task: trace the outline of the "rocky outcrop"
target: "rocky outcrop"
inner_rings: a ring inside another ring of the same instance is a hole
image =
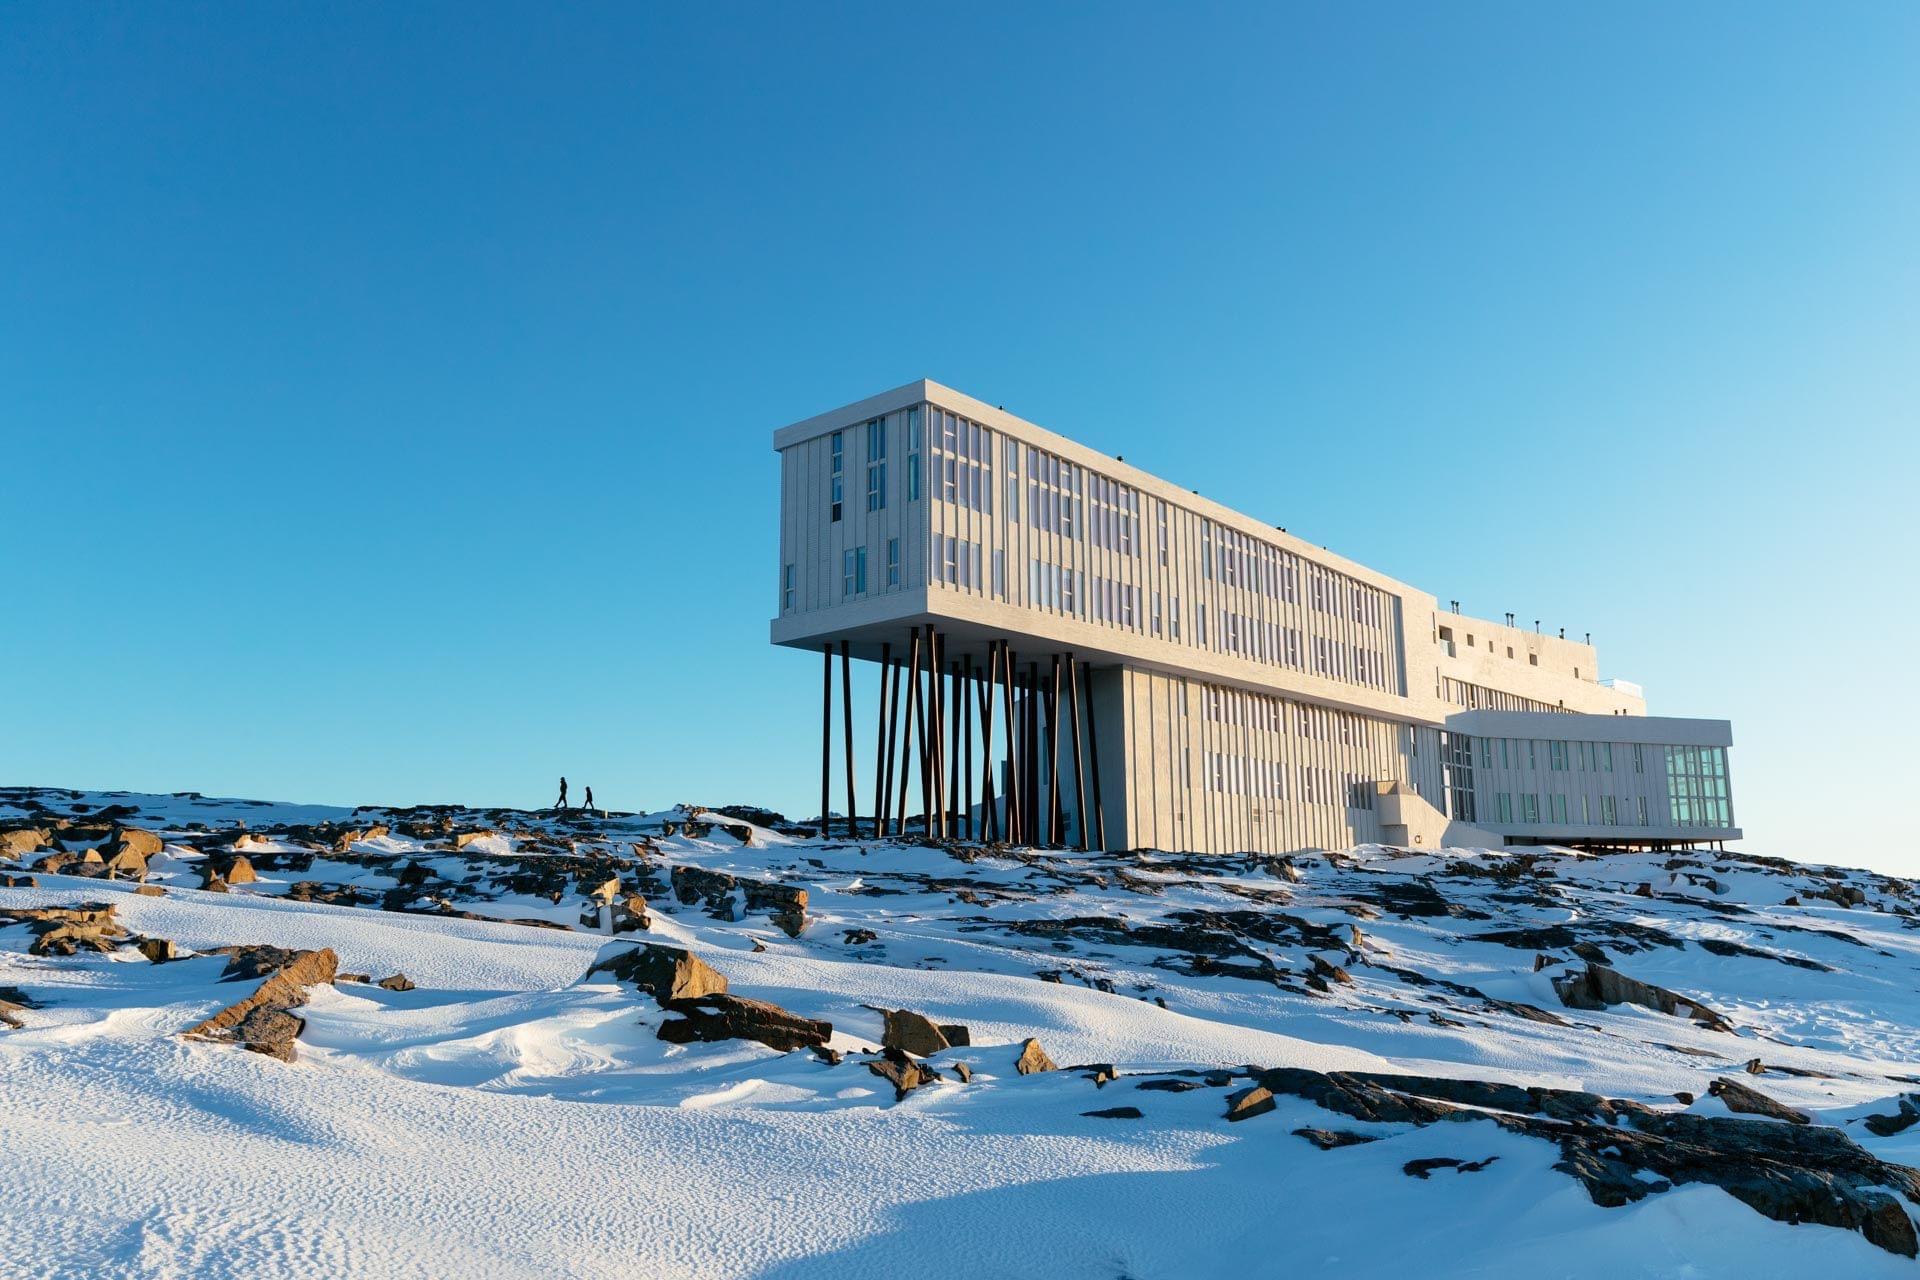
[[[1057,1070],[1057,1066],[1035,1038],[1028,1038],[1022,1043],[1020,1052],[1015,1062],[1015,1070],[1021,1076]]]
[[[128,937],[127,930],[116,921],[114,907],[110,904],[99,903],[70,908],[59,907],[0,909],[0,919],[26,924],[35,937],[28,953],[40,956],[72,956],[82,951],[110,952]]]
[[[235,856],[211,872],[209,878],[216,876],[227,885],[257,882],[258,878],[251,860],[244,856]]]
[[[635,944],[611,944],[602,950],[587,973],[588,977],[604,972],[651,995],[664,1007],[685,1000],[726,993],[727,979],[689,951],[657,944],[644,942]]]
[[[338,968],[335,953],[330,949],[291,953],[291,958],[279,966],[247,997],[181,1033],[186,1038],[236,1044],[250,1051],[292,1062],[296,1059],[295,1042],[305,1023],[293,1010],[305,1004],[309,986],[333,982]],[[271,961],[269,954],[278,948],[234,948],[243,954],[234,958],[250,963]]]
[[[868,1062],[869,1070],[894,1084],[896,1101],[902,1100],[915,1089],[941,1078],[937,1072],[914,1061],[907,1052],[897,1047],[889,1046],[884,1048],[880,1057]]]
[[[657,1032],[659,1039],[672,1043],[750,1039],[781,1051],[825,1045],[832,1035],[831,1023],[808,1019],[768,1002],[724,994],[713,994],[673,1001],[667,1006],[670,1012],[681,1016],[663,1021]]]
[[[47,827],[27,826],[0,831],[0,857],[19,858],[36,852],[48,846],[52,838],[51,832]]]
[[[670,872],[671,887],[681,905],[702,904],[709,914],[720,920],[733,921],[740,919],[741,906],[735,896],[744,898],[744,911],[750,914],[768,913],[776,925],[789,935],[797,937],[807,925],[808,891],[802,888],[773,882],[741,879],[727,873],[686,865],[675,865]]]
[[[925,1057],[951,1048],[970,1044],[970,1030],[962,1024],[937,1024],[924,1015],[908,1010],[896,1010],[881,1010],[884,1016],[883,1046],[900,1049],[916,1056]]]
[[[1717,1098],[1732,1112],[1757,1115],[1794,1124],[1810,1124],[1810,1117],[1801,1111],[1788,1107],[1755,1089],[1727,1078],[1718,1078],[1709,1085],[1708,1094]]]
[[[1920,1254],[1920,1237],[1900,1199],[1920,1206],[1920,1170],[1879,1160],[1834,1127],[1656,1110],[1643,1104],[1575,1091],[1376,1073],[1323,1073],[1297,1068],[1275,1068],[1256,1075],[1257,1089],[1300,1096],[1327,1110],[1364,1121],[1424,1125],[1439,1120],[1484,1120],[1520,1134],[1557,1143],[1563,1155],[1554,1167],[1578,1179],[1596,1204],[1615,1208],[1690,1182],[1717,1185],[1767,1217],[1790,1223],[1808,1222],[1855,1230],[1880,1247],[1909,1258]],[[1253,1089],[1232,1096],[1257,1102]]]
[[[388,977],[380,980],[376,985],[385,990],[400,992],[416,990],[416,984],[403,973],[396,973]]]
[[[1732,1031],[1732,1023],[1722,1015],[1698,1001],[1667,989],[1639,981],[1604,965],[1589,962],[1583,970],[1553,980],[1555,991],[1569,1008],[1600,1010],[1622,1003],[1639,1005],[1672,1016],[1687,1017],[1713,1030]]]

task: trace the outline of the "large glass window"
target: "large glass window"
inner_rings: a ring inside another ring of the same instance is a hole
[[[796,573],[794,564],[788,563],[783,566],[782,583],[782,611],[793,611],[795,604],[795,581]]]
[[[898,538],[892,538],[887,541],[886,584],[889,588],[897,588],[900,584],[899,542]]]
[[[867,549],[863,546],[856,548],[850,548],[843,551],[843,597],[849,597],[863,593],[867,590]]]

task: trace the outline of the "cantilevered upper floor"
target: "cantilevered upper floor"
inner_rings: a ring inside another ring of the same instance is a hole
[[[1644,714],[1638,691],[1600,682],[1595,648],[1585,643],[1441,610],[1435,597],[938,383],[921,380],[783,428],[773,438],[781,460],[780,548],[773,641],[806,649],[847,640],[857,657],[878,658],[882,642],[898,645],[911,625],[938,625],[953,657],[983,656],[988,639],[1007,637],[1035,652],[1069,652],[1092,663],[1157,671],[1435,727],[1462,709],[1564,711],[1609,716]]]

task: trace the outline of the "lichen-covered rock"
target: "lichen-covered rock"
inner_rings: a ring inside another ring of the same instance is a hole
[[[1672,1016],[1685,1016],[1713,1030],[1732,1031],[1732,1022],[1699,1001],[1667,989],[1639,981],[1604,965],[1589,962],[1584,970],[1553,980],[1554,988],[1564,1004],[1572,1008],[1599,1010],[1621,1003],[1635,1004]]]
[[[912,1010],[884,1010],[883,1047],[898,1049],[922,1058],[951,1048],[951,1042],[938,1025],[923,1015]]]
[[[294,1043],[305,1022],[291,1011],[305,1003],[307,987],[333,981],[338,971],[337,958],[331,949],[291,953],[291,958],[278,966],[252,994],[181,1033],[188,1038],[233,1043],[254,1052],[291,1062],[296,1058]],[[234,948],[248,954],[236,958],[267,963],[273,958],[265,954],[278,948]]]

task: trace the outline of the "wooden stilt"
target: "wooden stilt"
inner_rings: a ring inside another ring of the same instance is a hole
[[[963,774],[961,813],[964,838],[971,840],[976,838],[973,795],[974,724],[977,714],[977,700],[972,656],[962,659],[961,697],[956,710],[964,725]]]
[[[886,788],[886,761],[888,694],[887,686],[890,663],[890,644],[882,642],[876,703],[876,751],[874,761],[875,783],[875,797],[873,809],[873,835],[876,840],[883,837]]]
[[[843,639],[840,644],[842,696],[842,712],[847,800],[846,829],[849,839],[857,838],[858,834],[854,742],[853,708],[851,698],[851,671],[850,642]]]
[[[909,776],[907,765],[914,752],[915,727],[919,713],[918,676],[922,640],[919,626],[911,631],[909,664],[906,673],[906,703],[902,729],[904,741],[902,746],[898,782],[896,818],[896,834],[904,834],[905,829]],[[922,768],[924,769],[924,736],[921,745]]]
[[[933,691],[921,684],[919,663],[914,664],[914,685],[920,685],[920,821],[925,824],[925,835],[933,835],[933,783],[929,771],[933,770],[933,752],[927,743],[927,722],[933,718]],[[921,656],[929,665],[933,660],[933,628],[927,628],[927,638]]]
[[[1003,684],[1002,701],[1005,715],[1006,761],[1005,777],[1006,837],[1009,843],[1019,843],[1019,803],[1023,793],[1019,772],[1023,757],[1019,749],[1018,724],[1015,713],[1015,682],[1014,655],[1008,642],[1001,641]]]
[[[1001,837],[1001,823],[997,808],[994,781],[993,726],[1000,648],[999,642],[990,642],[987,668],[981,690],[980,712],[982,723],[982,791],[981,800],[985,837],[990,841],[998,841]]]
[[[1090,770],[1092,781],[1092,792],[1098,847],[1103,851],[1108,847],[1105,827],[1098,753],[1098,733],[1095,718],[1095,702],[1090,665],[1082,662],[1082,672],[1086,685],[1085,696]]]
[[[1063,843],[1061,801],[1059,717],[1060,673],[1060,657],[1056,653],[1051,661],[1045,700],[1047,765],[1048,775],[1046,822],[1047,842],[1051,848]]]
[[[961,728],[968,709],[960,687],[960,663],[951,660],[948,665],[948,696],[945,705],[947,712],[949,754],[946,762],[948,775],[947,834],[950,838],[959,836],[961,816],[960,774],[962,753]]]
[[[1041,822],[1041,764],[1039,702],[1040,678],[1037,662],[1029,662],[1027,677],[1024,689],[1025,719],[1026,772],[1024,782],[1024,837],[1027,843],[1037,846],[1045,841]]]
[[[937,631],[929,627],[928,680],[927,704],[931,713],[928,723],[927,742],[928,762],[927,775],[928,801],[926,809],[926,833],[929,838],[945,836],[944,801],[944,774],[943,719],[945,711],[941,698],[941,661],[944,640]]]
[[[1075,813],[1081,851],[1088,852],[1091,848],[1083,764],[1078,665],[1069,652],[1065,659],[1068,682],[1068,699],[1070,706],[1070,722],[1073,753]]]
[[[830,793],[833,647],[830,643],[825,648],[824,659],[822,740],[821,809],[820,835],[824,838],[830,834]]]
[[[900,695],[903,661],[897,659],[892,663],[888,678],[884,793],[887,807],[882,829],[884,835],[891,830],[899,810],[893,806],[894,786],[898,757]]]

